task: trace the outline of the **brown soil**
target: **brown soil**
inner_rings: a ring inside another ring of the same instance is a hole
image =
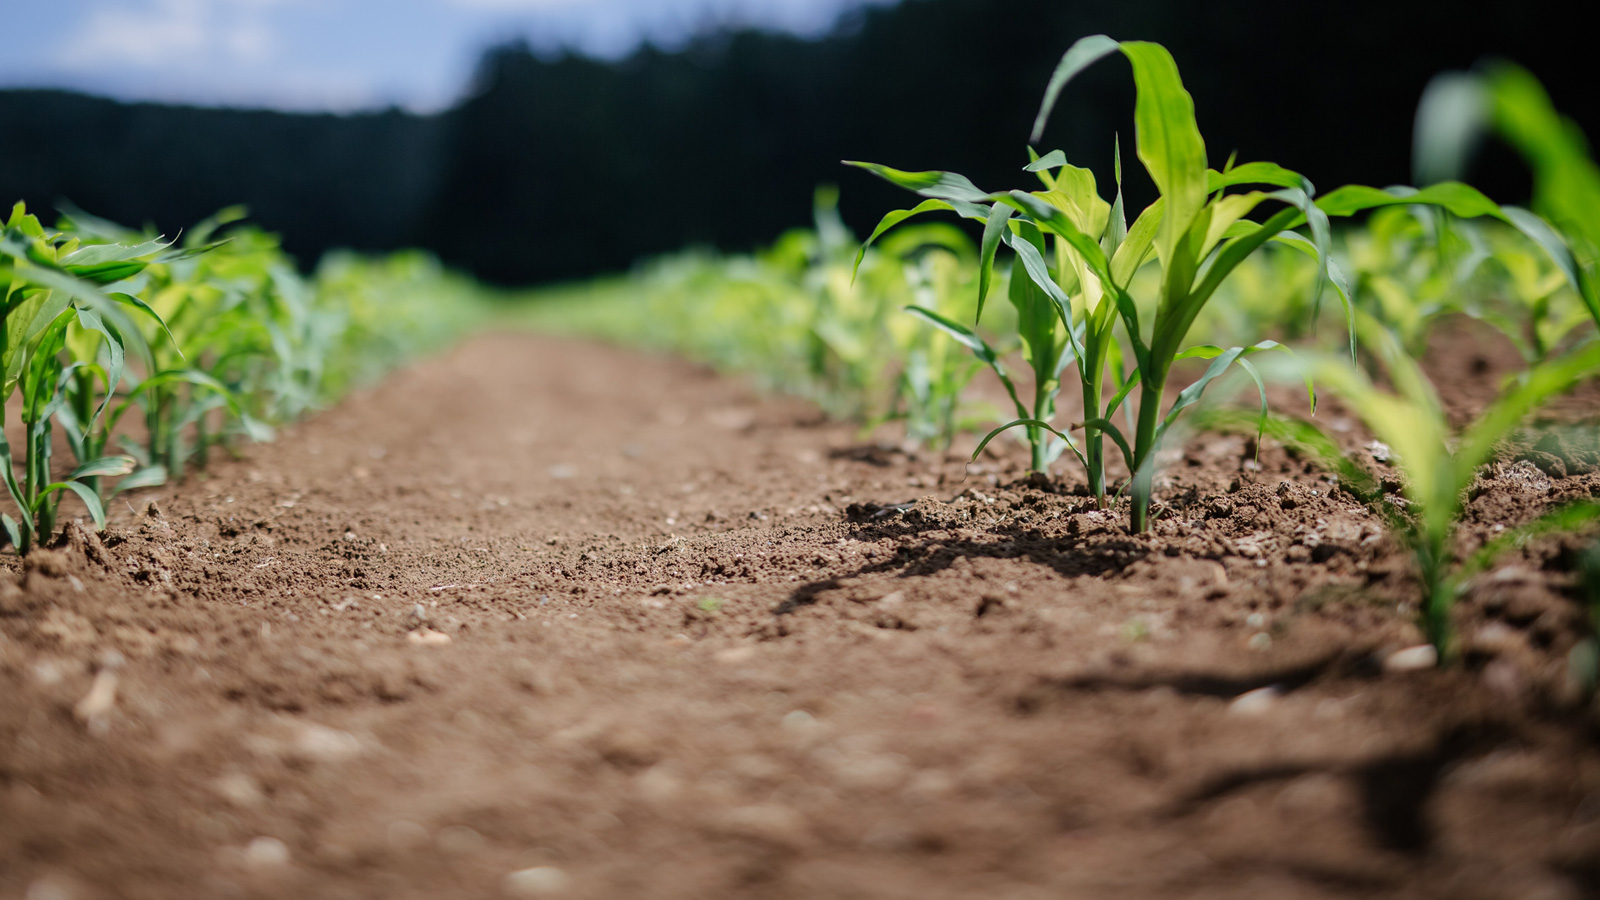
[[[1124,511],[1098,512],[1068,490],[1025,482],[1014,445],[977,464],[878,448],[795,401],[764,400],[690,365],[589,345],[508,336],[484,338],[410,370],[185,485],[120,502],[104,542],[73,527],[63,548],[0,564],[0,897],[917,897],[1587,897],[1600,890],[1600,717],[1569,670],[1568,655],[1588,630],[1572,565],[1581,540],[1547,538],[1509,556],[1473,587],[1461,609],[1465,661],[1446,670],[1397,670],[1387,655],[1418,643],[1411,569],[1374,517],[1310,467],[1269,446],[1256,462],[1244,437],[1201,436],[1172,456],[1155,535],[1127,535]],[[1600,475],[1529,459],[1500,466],[1473,499],[1464,541],[1473,545],[1566,497],[1600,494]]]

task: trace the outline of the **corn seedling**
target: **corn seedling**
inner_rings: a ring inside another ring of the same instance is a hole
[[[1509,143],[1530,163],[1534,181],[1533,212],[1507,207],[1512,222],[1545,249],[1578,294],[1589,315],[1600,325],[1600,170],[1579,127],[1555,111],[1547,93],[1532,74],[1512,64],[1500,63],[1479,74],[1449,73],[1436,77],[1426,90],[1418,111],[1416,134],[1416,167],[1421,178],[1454,177],[1463,169],[1473,144],[1490,128]]]
[[[1521,527],[1506,532],[1463,560],[1455,556],[1456,536],[1466,494],[1500,442],[1508,438],[1545,401],[1600,371],[1600,343],[1592,342],[1535,365],[1510,382],[1498,398],[1461,431],[1452,431],[1431,383],[1393,334],[1363,312],[1359,317],[1362,344],[1381,366],[1392,389],[1383,388],[1347,359],[1332,355],[1311,355],[1281,366],[1286,374],[1312,378],[1345,400],[1376,438],[1390,447],[1390,461],[1403,475],[1403,498],[1397,503],[1374,490],[1370,476],[1339,453],[1336,444],[1307,421],[1274,417],[1271,434],[1314,455],[1355,493],[1378,502],[1396,534],[1413,554],[1422,585],[1422,624],[1443,659],[1451,650],[1451,609],[1467,579],[1489,566],[1497,555],[1536,534],[1553,530],[1570,530],[1600,518],[1600,504],[1584,503],[1558,508]]]
[[[1103,502],[1107,491],[1102,438],[1112,438],[1132,474],[1133,528],[1147,529],[1155,449],[1175,420],[1221,372],[1250,354],[1279,346],[1270,340],[1248,347],[1183,346],[1189,327],[1228,274],[1258,248],[1300,222],[1310,221],[1312,237],[1292,236],[1323,260],[1328,239],[1327,217],[1312,203],[1309,181],[1272,163],[1253,163],[1211,172],[1190,100],[1170,54],[1160,45],[1096,36],[1080,40],[1066,53],[1052,77],[1034,127],[1036,142],[1062,88],[1086,66],[1119,51],[1132,63],[1137,90],[1135,113],[1138,153],[1161,196],[1129,226],[1123,213],[1120,154],[1113,156],[1118,190],[1111,203],[1099,197],[1091,171],[1070,165],[1060,151],[1034,157],[1026,169],[1039,175],[1044,191],[991,193],[977,189],[966,177],[946,172],[909,173],[870,163],[851,163],[929,198],[915,208],[889,213],[875,230],[874,238],[913,215],[947,209],[984,224],[979,283],[979,314],[1001,243],[1016,253],[1008,297],[1017,308],[1019,332],[1035,384],[1032,408],[1023,405],[991,349],[955,323],[941,323],[997,371],[1010,391],[1019,416],[984,438],[1018,426],[1028,429],[1032,467],[1041,472],[1062,449],[1072,449],[1086,469],[1091,494]],[[1051,424],[1060,375],[1069,364],[1077,368],[1084,404],[1082,445]],[[1153,254],[1162,272],[1149,329],[1141,327],[1139,307],[1129,290],[1134,277]],[[1163,396],[1173,363],[1186,357],[1212,360],[1204,374],[1163,411]],[[1139,391],[1138,417],[1131,443],[1111,418],[1135,389]],[[1243,217],[1269,199],[1288,206],[1259,226]],[[1254,183],[1278,189],[1229,194],[1227,189]]]
[[[2,320],[4,381],[0,401],[6,404],[20,390],[23,435],[22,477],[18,479],[10,440],[0,431],[0,473],[21,517],[1,516],[7,537],[23,554],[53,533],[62,492],[72,492],[82,500],[98,527],[105,527],[98,479],[129,473],[133,460],[104,453],[104,446],[73,442],[78,465],[62,480],[52,478],[53,425],[59,414],[69,419],[69,440],[95,430],[125,372],[124,365],[130,347],[140,359],[149,360],[149,350],[129,312],[160,321],[141,299],[101,288],[137,274],[158,261],[184,256],[159,239],[85,244],[78,236],[48,231],[18,203],[0,235],[0,284],[5,289]],[[92,396],[96,385],[101,386],[99,398]]]
[[[1253,162],[1211,171],[1192,105],[1171,56],[1161,45],[1093,36],[1079,40],[1066,53],[1052,76],[1033,130],[1036,142],[1062,89],[1087,66],[1119,51],[1132,65],[1137,92],[1135,115],[1138,154],[1161,196],[1127,227],[1122,216],[1120,161],[1116,164],[1118,192],[1112,204],[1098,197],[1091,172],[1071,166],[1058,150],[1037,158],[1026,168],[1041,175],[1046,191],[987,193],[963,176],[947,172],[905,172],[870,163],[851,163],[928,198],[916,208],[889,213],[874,232],[874,237],[917,213],[948,209],[985,225],[979,285],[980,308],[998,245],[1010,246],[1027,278],[1012,277],[1011,297],[1019,306],[1023,341],[1036,376],[1035,406],[988,436],[1018,425],[1029,429],[1036,471],[1050,460],[1040,444],[1047,431],[1080,456],[1097,499],[1106,493],[1101,437],[1112,438],[1130,471],[1131,523],[1135,532],[1149,529],[1155,454],[1179,415],[1198,400],[1207,385],[1236,362],[1255,378],[1249,355],[1281,346],[1272,341],[1228,348],[1211,345],[1185,346],[1192,324],[1230,274],[1270,240],[1309,252],[1318,263],[1316,291],[1330,278],[1350,310],[1344,275],[1329,260],[1330,218],[1387,206],[1429,204],[1463,217],[1494,216],[1547,240],[1552,236],[1539,220],[1507,213],[1465,184],[1441,183],[1424,190],[1346,186],[1312,202],[1313,188],[1307,178],[1273,163]],[[1050,423],[1052,377],[1069,362],[1076,364],[1084,396],[1083,449]],[[1190,357],[1212,360],[1201,376],[1165,405],[1164,395],[1174,362]],[[1141,307],[1130,291],[1135,274],[1152,256],[1161,273],[1155,296]],[[1136,387],[1139,397],[1131,442],[1111,417]],[[1284,207],[1258,223],[1246,217],[1269,201]],[[1131,358],[1134,367],[1124,376],[1119,358]],[[1275,189],[1228,193],[1251,184]],[[1126,347],[1116,341],[1119,318]]]

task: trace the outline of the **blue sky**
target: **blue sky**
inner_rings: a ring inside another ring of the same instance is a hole
[[[68,87],[126,99],[340,111],[398,105],[423,112],[447,107],[460,96],[483,49],[493,43],[522,36],[537,48],[573,46],[604,57],[625,54],[645,38],[670,46],[699,29],[715,23],[737,23],[809,34],[826,32],[844,9],[894,0],[52,0],[6,5],[4,54],[0,54],[0,86]]]

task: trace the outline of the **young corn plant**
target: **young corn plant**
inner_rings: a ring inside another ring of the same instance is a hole
[[[136,274],[157,259],[170,258],[170,244],[155,240],[85,245],[78,237],[47,231],[19,202],[0,233],[0,342],[4,374],[0,403],[7,405],[14,394],[21,392],[21,422],[24,438],[20,480],[10,440],[0,430],[0,475],[21,516],[0,515],[8,539],[24,555],[54,532],[61,495],[68,491],[80,497],[98,527],[105,527],[98,479],[130,473],[133,460],[123,456],[87,452],[76,442],[77,466],[61,481],[52,478],[53,424],[68,408],[69,386],[104,384],[103,399],[73,399],[78,417],[73,420],[93,430],[122,378],[128,349],[148,360],[148,349],[128,311],[153,315],[142,301],[128,295],[103,292],[102,287]]]
[[[1086,470],[1091,493],[1103,503],[1107,493],[1103,442],[1108,436],[1121,452],[1131,474],[1132,528],[1148,529],[1155,452],[1175,420],[1219,374],[1252,353],[1279,346],[1272,341],[1237,347],[1184,346],[1190,326],[1229,273],[1261,246],[1275,238],[1307,245],[1320,261],[1326,258],[1328,217],[1311,202],[1312,185],[1300,175],[1269,162],[1209,170],[1192,103],[1170,54],[1158,44],[1084,37],[1068,50],[1052,77],[1034,127],[1036,142],[1062,89],[1087,66],[1118,51],[1131,62],[1137,90],[1135,110],[1137,152],[1161,196],[1128,226],[1123,211],[1120,158],[1114,159],[1118,190],[1112,203],[1099,197],[1091,171],[1070,165],[1060,151],[1035,156],[1027,169],[1039,175],[1044,191],[983,192],[963,176],[945,172],[909,173],[869,163],[850,163],[929,198],[915,208],[889,213],[875,230],[874,238],[914,214],[945,209],[984,223],[979,282],[980,312],[1001,243],[1015,252],[1008,296],[1017,308],[1025,358],[1034,370],[1035,396],[1031,409],[1021,403],[992,350],[965,327],[940,322],[1000,373],[1020,414],[984,439],[1016,426],[1028,429],[1034,469],[1040,471],[1063,449],[1072,449]],[[1074,365],[1083,392],[1082,444],[1051,424],[1060,374]],[[1188,358],[1210,358],[1208,369],[1167,407],[1163,397],[1173,363]],[[1153,302],[1146,302],[1147,328],[1130,287],[1136,274],[1153,256],[1162,273]],[[1111,418],[1136,389],[1140,396],[1132,441]],[[1287,207],[1260,225],[1244,217],[1269,200]],[[1311,237],[1285,232],[1309,221]],[[1228,193],[1231,189],[1254,184],[1276,189]]]
[[[1509,143],[1527,160],[1534,178],[1533,212],[1507,207],[1513,223],[1538,242],[1573,286],[1590,317],[1600,327],[1600,166],[1590,154],[1583,132],[1554,108],[1546,91],[1531,73],[1510,63],[1499,63],[1478,74],[1446,73],[1434,79],[1425,92],[1417,116],[1415,156],[1419,177],[1456,177],[1464,167],[1472,147],[1486,130],[1492,130]],[[1549,310],[1540,308],[1541,290],[1530,288],[1535,315],[1547,319]]]
[[[907,439],[920,444],[929,444],[940,450],[949,448],[956,434],[972,425],[959,416],[963,393],[983,364],[962,352],[962,346],[949,336],[947,329],[916,329],[902,341],[903,358],[898,399],[904,410],[896,416],[904,419]],[[922,316],[960,315],[951,308],[960,303],[967,276],[976,270],[961,255],[933,249],[903,263],[913,302],[906,309]]]
[[[1430,381],[1395,336],[1363,312],[1358,322],[1363,346],[1379,364],[1392,388],[1384,388],[1346,358],[1330,355],[1306,356],[1284,365],[1287,374],[1314,377],[1323,387],[1344,399],[1377,439],[1391,447],[1391,462],[1403,475],[1403,502],[1382,499],[1363,470],[1341,455],[1332,439],[1305,420],[1274,418],[1269,430],[1277,437],[1318,457],[1355,493],[1377,502],[1395,533],[1413,554],[1422,586],[1421,624],[1444,660],[1452,653],[1451,609],[1469,578],[1487,568],[1499,554],[1541,532],[1575,529],[1600,518],[1600,503],[1580,503],[1555,509],[1521,527],[1506,532],[1464,559],[1456,555],[1457,535],[1465,497],[1500,442],[1512,436],[1528,416],[1555,395],[1600,372],[1600,342],[1591,342],[1536,364],[1510,382],[1500,396],[1462,430],[1452,430]]]
[[[1465,217],[1492,215],[1549,239],[1539,222],[1521,223],[1467,185],[1444,183],[1422,189],[1345,186],[1313,202],[1314,188],[1305,177],[1271,162],[1252,162],[1211,171],[1190,98],[1171,55],[1157,43],[1115,41],[1102,35],[1083,38],[1068,49],[1050,80],[1033,132],[1036,142],[1062,89],[1089,65],[1118,52],[1131,62],[1136,88],[1135,121],[1138,153],[1160,196],[1127,227],[1121,214],[1120,167],[1116,202],[1099,199],[1091,173],[1068,165],[1063,154],[1052,151],[1028,166],[1043,175],[1047,191],[986,193],[963,176],[947,172],[905,172],[874,164],[851,163],[928,198],[916,207],[887,214],[874,235],[924,211],[949,210],[984,223],[979,294],[986,292],[996,249],[1003,242],[1015,252],[1012,298],[1018,298],[1016,267],[1026,274],[1024,342],[1037,341],[1029,359],[1041,384],[1049,387],[1051,344],[1044,325],[1053,306],[1064,340],[1056,373],[1073,361],[1084,389],[1083,450],[1048,421],[1049,404],[1036,402],[1035,409],[991,433],[1022,425],[1033,435],[1049,431],[1077,453],[1087,469],[1091,491],[1103,501],[1106,488],[1101,440],[1110,437],[1130,470],[1131,526],[1136,531],[1149,530],[1155,458],[1166,434],[1211,382],[1236,362],[1261,383],[1247,356],[1281,346],[1272,341],[1230,347],[1186,345],[1191,326],[1225,280],[1245,260],[1272,240],[1312,253],[1318,264],[1316,290],[1331,279],[1350,312],[1344,277],[1329,260],[1330,218],[1387,206],[1428,204]],[[1174,363],[1190,357],[1212,360],[1203,373],[1166,404],[1165,394]],[[1131,293],[1135,273],[1151,259],[1161,272],[1154,295],[1141,304]],[[1139,396],[1131,441],[1111,417],[1136,388]],[[1259,222],[1246,218],[1268,203],[1282,206]],[[1033,439],[1035,469],[1048,458]],[[1116,357],[1133,363],[1125,376]],[[1252,185],[1271,189],[1234,191]]]

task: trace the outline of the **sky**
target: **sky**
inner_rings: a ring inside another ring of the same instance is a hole
[[[523,37],[538,51],[570,47],[605,58],[625,55],[646,39],[672,47],[697,31],[716,24],[741,24],[811,35],[826,33],[846,9],[894,0],[48,0],[4,0],[5,46],[0,56],[0,87],[65,87],[123,99],[338,112],[398,106],[422,113],[446,108],[464,94],[482,50],[493,44]]]

